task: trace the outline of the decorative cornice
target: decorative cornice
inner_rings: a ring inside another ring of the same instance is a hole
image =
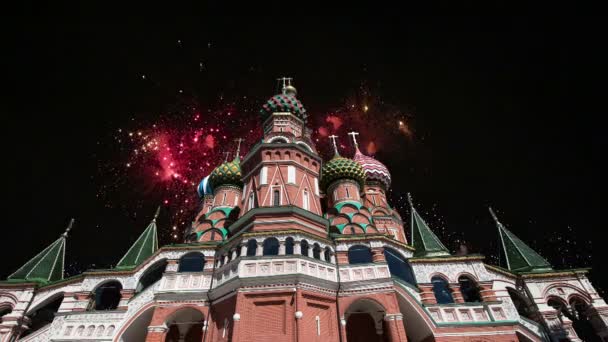
[[[332,237],[336,243],[343,242],[359,241],[378,240],[376,239],[384,240],[399,246],[403,248],[411,251],[415,251],[415,248],[411,246],[398,241],[394,239],[390,238],[388,234],[383,234],[380,233],[376,234],[367,234],[345,235],[332,235]]]
[[[484,255],[479,255],[475,255],[457,256],[433,257],[415,257],[407,260],[411,263],[446,263],[464,261],[481,261],[485,259]]]

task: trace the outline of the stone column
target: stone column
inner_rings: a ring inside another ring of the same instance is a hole
[[[336,263],[336,259],[335,254],[334,252],[330,252],[330,261],[333,265],[334,264]]]
[[[241,256],[246,256],[247,254],[247,246],[248,245],[244,244],[240,246],[241,250]]]
[[[165,271],[167,273],[176,273],[178,270],[179,260],[177,259],[168,259],[167,261],[167,265]]]
[[[407,337],[402,322],[402,317],[403,317],[401,313],[394,314],[389,314],[385,315],[384,320],[386,324],[389,336],[391,341],[397,341],[401,342],[402,341],[407,342]]]
[[[93,299],[92,292],[84,291],[82,292],[77,292],[76,295],[76,301],[72,310],[72,311],[81,312],[86,311],[90,304],[92,297]]]
[[[497,301],[496,293],[495,292],[492,288],[492,284],[491,283],[487,283],[483,282],[485,283],[480,283],[478,284],[481,298],[484,302],[488,302]]]
[[[226,254],[222,256],[223,258],[223,263],[226,264],[229,262],[228,255],[229,254]]]
[[[451,283],[450,282],[449,287],[450,290],[455,303],[464,303],[464,299],[461,291],[460,290],[460,284],[458,283]]]
[[[285,241],[279,241],[279,249],[278,254],[281,255],[285,255],[286,251]]]
[[[340,265],[347,265],[349,264],[348,257],[348,252],[346,251],[339,251],[336,253],[337,257],[337,263]]]
[[[294,241],[294,255],[301,255],[301,246],[300,241]]]
[[[386,260],[384,254],[383,248],[379,247],[381,248],[373,248],[371,249],[372,255],[372,261],[375,263],[381,262],[385,262]]]
[[[418,284],[418,286],[421,291],[420,296],[421,294],[421,302],[424,304],[436,304],[437,302],[433,290],[433,285],[422,284]]]
[[[325,262],[329,261],[325,259],[325,250],[323,249],[321,249],[320,256],[320,260],[322,261],[327,261]]]
[[[168,331],[168,329],[166,325],[161,325],[157,326],[149,326],[147,329],[146,342],[160,342],[164,341],[165,336]]]
[[[232,258],[231,259],[233,260],[237,258],[237,252],[236,248],[235,248],[231,250],[232,254]]]
[[[117,308],[119,310],[125,310],[125,312],[128,308],[128,303],[135,293],[135,290],[131,289],[120,289],[121,297],[119,304]]]
[[[259,242],[257,243],[256,256],[263,256],[263,244],[262,242]]]

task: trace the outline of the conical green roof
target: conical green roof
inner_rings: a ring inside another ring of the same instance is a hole
[[[233,185],[241,187],[243,184],[241,180],[242,176],[240,164],[240,159],[237,151],[237,156],[234,160],[229,162],[225,162],[220,165],[213,170],[209,177],[209,181],[213,189],[215,189],[222,185]]]
[[[360,164],[351,159],[342,157],[337,154],[327,163],[323,167],[321,171],[321,176],[320,185],[323,190],[327,190],[327,188],[330,184],[339,179],[351,179],[359,183],[362,190],[365,178],[364,171]]]
[[[434,234],[426,223],[417,212],[413,205],[410,194],[408,194],[408,200],[410,204],[411,212],[412,245],[415,249],[414,256],[441,256],[450,254],[448,250],[441,242],[438,237]]]
[[[497,226],[501,240],[502,245],[507,264],[509,270],[517,272],[541,272],[553,270],[552,269],[551,265],[541,256],[506,228],[499,220],[491,208],[489,208],[491,214]]]
[[[68,232],[70,231],[74,222],[72,218],[66,230],[59,239],[56,240],[41,252],[8,277],[9,280],[15,280],[30,281],[44,283],[55,281],[63,279],[64,273],[65,245]]]
[[[156,220],[160,210],[159,206],[152,221],[119,262],[115,268],[132,268],[138,265],[158,250],[158,242]]]

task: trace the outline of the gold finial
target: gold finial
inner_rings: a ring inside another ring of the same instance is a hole
[[[352,136],[352,137],[355,148],[358,150],[359,146],[358,147],[358,143],[356,139],[356,136],[360,134],[359,133],[354,131],[352,131],[347,134]]]
[[[286,95],[296,96],[297,92],[296,88],[292,85],[292,78],[283,77],[278,79],[277,80],[281,87],[282,92],[285,96]]]
[[[72,218],[69,223],[65,231],[62,235],[65,238],[67,238],[69,232],[72,228],[75,221],[75,220],[76,219]]]
[[[336,139],[339,137],[336,135],[332,135],[328,137],[332,140],[332,141],[334,149],[335,155],[338,156],[339,156],[338,148],[337,146]]]

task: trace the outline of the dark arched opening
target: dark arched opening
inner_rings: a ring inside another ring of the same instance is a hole
[[[268,238],[264,240],[263,245],[263,255],[265,256],[270,255],[268,256],[278,255],[279,249],[279,243],[278,239],[274,238]]]
[[[118,306],[121,298],[121,294],[122,286],[120,282],[116,281],[111,281],[98,286],[94,292],[94,301],[91,309],[96,310],[115,310]]]
[[[52,322],[64,298],[63,294],[53,299],[46,304],[32,312],[26,315],[30,320],[29,329],[22,333],[20,337],[22,338],[44,327]]]
[[[530,319],[532,319],[532,310],[528,300],[519,292],[511,287],[507,287],[507,290],[510,297],[520,316]]]
[[[390,271],[391,275],[396,277],[411,285],[416,286],[416,280],[412,269],[410,265],[405,258],[403,258],[397,251],[384,247],[384,255]]]
[[[346,322],[346,339],[350,342],[366,342],[370,341],[379,342],[387,342],[391,340],[384,324],[384,318],[386,313],[383,307],[376,302],[366,299],[362,299],[356,301],[350,305],[345,314]]]
[[[141,292],[161,279],[167,264],[167,262],[164,258],[163,260],[159,261],[154,264],[144,273],[140,279],[136,288],[136,293]]]
[[[309,245],[307,241],[308,240],[301,240],[300,245],[301,250],[301,254],[305,256],[308,256],[309,250]]]
[[[596,334],[593,326],[588,315],[589,305],[582,299],[578,297],[573,297],[570,301],[570,311],[569,309],[570,316],[568,316],[572,321],[573,327],[578,337],[584,341],[595,342],[602,342],[601,338]]]
[[[431,280],[433,287],[433,291],[438,304],[449,304],[454,302],[448,282],[443,278],[438,276],[434,276]]]
[[[324,258],[326,262],[331,262],[331,251],[329,247],[326,247],[324,251]]]
[[[465,302],[481,302],[482,300],[478,284],[471,278],[467,276],[460,276],[458,280],[461,293]]]
[[[348,256],[349,264],[359,264],[372,263],[373,261],[371,250],[369,247],[362,245],[356,245],[349,248],[348,252]]]
[[[288,237],[285,241],[285,254],[288,255],[293,255],[294,251],[294,239],[290,237]]]
[[[254,239],[252,239],[247,242],[247,256],[254,256],[256,255],[257,247],[257,241]]]
[[[313,258],[320,260],[321,250],[321,248],[316,242],[313,246]]]
[[[191,308],[188,308],[179,310],[170,317],[166,324],[170,328],[165,339],[166,342],[198,342],[202,341],[202,330],[204,318],[203,314],[199,311]]]
[[[205,261],[203,253],[198,252],[192,252],[186,254],[181,257],[179,263],[178,272],[202,272],[204,268]]]
[[[0,324],[2,321],[2,317],[11,313],[12,311],[12,307],[10,306],[0,306]]]

